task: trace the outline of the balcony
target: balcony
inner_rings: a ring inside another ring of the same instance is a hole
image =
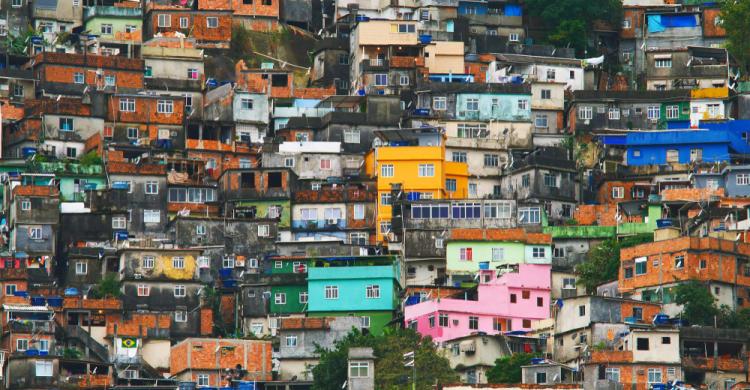
[[[11,320],[5,327],[4,331],[10,331],[16,333],[54,333],[54,322],[52,321],[19,320]]]
[[[188,91],[201,92],[203,85],[202,80],[198,79],[181,79],[158,77],[145,77],[144,82],[147,89],[164,90],[170,91],[171,90]]]
[[[129,18],[141,20],[142,18],[142,8],[130,8],[110,6],[97,6],[93,7],[84,7],[84,21],[94,17],[106,17]]]
[[[745,368],[745,361],[740,358],[728,356],[712,357],[687,356],[682,358],[682,363],[683,367],[688,368],[701,370],[712,371],[744,372]]]
[[[393,68],[415,68],[418,62],[424,64],[424,60],[420,58],[415,57],[401,56],[393,56],[390,60],[390,66]]]
[[[373,59],[366,59],[361,62],[360,68],[362,72],[383,72],[388,71],[389,67],[389,60],[385,59],[379,59],[375,58]]]
[[[297,220],[293,221],[292,226],[293,230],[302,231],[308,231],[312,230],[317,231],[338,231],[342,230],[346,228],[346,218],[336,218],[334,219],[303,220]]]

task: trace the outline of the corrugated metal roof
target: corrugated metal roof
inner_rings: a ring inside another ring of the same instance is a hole
[[[46,306],[41,306],[11,305],[3,304],[2,306],[4,311],[15,311],[38,312],[50,312],[53,311]]]

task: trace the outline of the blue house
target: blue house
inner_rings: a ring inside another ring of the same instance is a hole
[[[750,146],[737,130],[725,127],[716,129],[649,131],[639,131],[629,132],[623,135],[609,135],[599,138],[606,145],[623,147],[627,150],[626,155],[627,165],[634,166],[671,164],[677,163],[682,164],[699,161],[706,162],[718,162],[729,161],[732,154],[741,154],[750,153]]]
[[[375,333],[380,333],[391,320],[399,304],[400,275],[399,262],[395,256],[362,256],[360,257],[342,257],[316,258],[311,262],[308,272],[308,289],[309,297],[307,313],[310,317],[331,316],[359,316],[363,318],[363,327],[368,328]]]
[[[746,197],[750,196],[750,165],[728,165],[719,171],[714,169],[706,171],[694,173],[691,178],[695,188],[724,188],[728,197]]]

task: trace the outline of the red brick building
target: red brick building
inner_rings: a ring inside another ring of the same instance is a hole
[[[231,379],[251,380],[272,380],[272,344],[270,340],[221,339],[204,338],[188,338],[172,346],[170,362],[170,376],[182,381],[194,381],[199,386],[210,386],[215,387],[228,386]],[[232,370],[231,378],[226,376],[226,369]]]

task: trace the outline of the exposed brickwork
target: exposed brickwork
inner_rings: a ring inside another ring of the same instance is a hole
[[[272,366],[271,361],[272,348],[271,341],[261,340],[189,338],[172,347],[170,358],[170,374],[174,376],[188,370],[200,370],[213,371],[217,373],[221,372],[226,368],[235,368],[238,364],[248,371],[246,378],[250,380],[271,380],[271,370]]]
[[[204,336],[213,334],[213,327],[214,323],[213,318],[213,312],[211,308],[207,307],[200,308],[200,335]]]
[[[668,189],[662,190],[660,194],[663,201],[671,201],[675,200],[690,201],[703,201],[708,200],[711,196],[724,197],[725,195],[725,189],[723,188],[712,189],[708,188],[685,188],[683,189]]]

